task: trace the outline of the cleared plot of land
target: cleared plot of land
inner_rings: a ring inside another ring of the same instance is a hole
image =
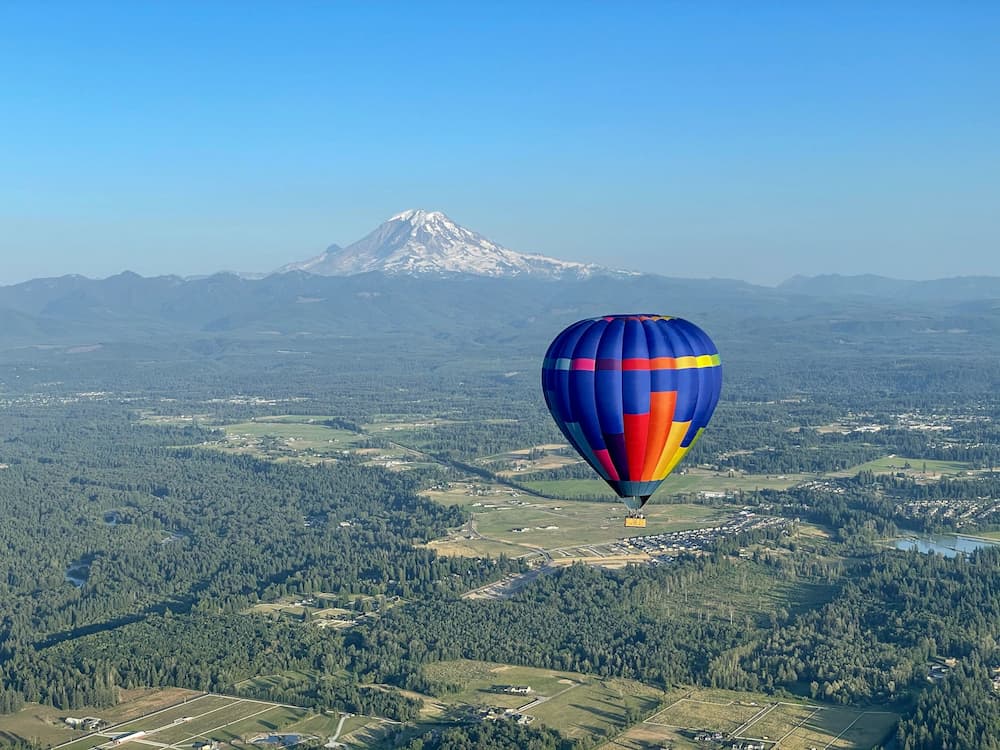
[[[648,723],[663,725],[669,727],[692,728],[709,731],[720,731],[729,735],[761,711],[763,707],[733,702],[720,702],[692,699],[681,699],[648,720]]]
[[[769,706],[759,717],[750,722],[739,732],[739,736],[775,741],[787,737],[813,717],[823,718],[824,710],[833,712],[837,709],[824,709],[814,705],[798,705],[781,703]]]
[[[430,544],[441,554],[478,556],[506,554],[510,556],[520,556],[542,549],[567,551],[559,557],[578,558],[613,555],[615,551],[588,551],[587,546],[606,544],[637,535],[647,535],[716,526],[731,515],[726,511],[695,504],[663,504],[646,506],[647,528],[640,530],[624,527],[625,508],[617,503],[546,500],[508,492],[501,494],[494,488],[479,489],[483,494],[469,494],[469,487],[455,486],[447,491],[427,491],[428,498],[446,504],[461,504],[473,512],[474,529],[466,528]]]
[[[170,725],[176,720],[203,715],[229,706],[240,699],[218,695],[207,695],[173,707],[150,716],[145,716],[114,726],[115,733],[126,733],[134,731],[149,730]]]
[[[320,455],[330,455],[354,448],[366,438],[354,432],[328,426],[320,422],[296,421],[279,421],[271,419],[261,419],[248,422],[223,426],[226,436],[225,442],[214,447],[237,453],[263,453],[268,454],[282,450],[298,453],[310,452]]]
[[[185,745],[199,739],[218,738],[220,736],[242,736],[233,730],[237,727],[241,727],[250,719],[249,732],[277,729],[289,722],[277,723],[271,720],[280,718],[289,709],[255,701],[242,701],[233,703],[209,713],[202,714],[172,726],[160,729],[150,736],[158,742]],[[304,716],[306,711],[300,709],[294,709],[300,714]]]
[[[194,743],[211,739],[224,740],[241,740],[257,734],[281,731],[292,725],[301,723],[312,715],[307,709],[285,706],[264,701],[217,695],[206,695],[160,711],[155,711],[122,723],[115,724],[96,733],[62,746],[60,750],[87,750],[101,746],[108,746],[115,737],[129,732],[146,731],[145,741],[167,747],[190,748]],[[326,722],[318,722],[319,729],[325,729]]]
[[[74,730],[63,721],[66,716],[83,717],[97,717],[110,724],[118,723],[165,708],[181,701],[199,696],[199,692],[178,688],[161,689],[138,689],[121,691],[119,704],[109,708],[83,707],[67,711],[36,704],[28,704],[19,712],[0,716],[0,737],[6,736],[11,739],[34,740],[45,747],[70,741],[84,733],[80,730]],[[92,746],[81,740],[87,748]]]
[[[262,704],[258,704],[258,711],[263,711],[213,730],[209,733],[211,738],[227,741],[232,740],[239,740],[257,734],[283,730],[308,716],[308,711],[304,709],[279,706],[268,708]]]
[[[498,557],[502,554],[512,557],[519,557],[532,552],[517,545],[503,542],[480,539],[469,540],[458,538],[450,538],[430,542],[427,546],[435,550],[438,554],[448,556],[483,557]]]
[[[221,441],[209,444],[204,447],[229,453],[252,455],[276,461],[293,461],[298,463],[313,464],[328,462],[345,453],[361,458],[366,464],[398,469],[426,465],[427,459],[421,454],[399,446],[367,447],[368,435],[334,426],[338,423],[335,418],[323,416],[284,415],[261,417],[245,422],[220,426],[227,436]]]
[[[482,536],[524,546],[547,548],[556,548],[601,543],[636,535],[636,529],[624,528],[625,506],[600,503],[576,502],[562,506],[558,512],[551,503],[533,503],[516,506],[503,505],[496,508],[473,509],[477,530]],[[706,506],[673,504],[649,507],[644,535],[713,526],[729,515]]]
[[[659,487],[653,501],[658,497],[668,498],[672,496],[701,493],[734,493],[759,489],[786,489],[808,479],[814,480],[815,476],[794,474],[784,475],[729,474],[698,469],[690,469],[686,473],[670,475]],[[564,479],[560,480],[540,480],[523,482],[524,486],[538,492],[567,499],[580,498],[616,498],[614,494],[601,479]]]
[[[237,683],[236,687],[241,691],[250,686],[258,689],[285,688],[295,684],[317,680],[317,673],[312,671],[308,672],[297,670],[289,670],[278,674],[262,675]]]
[[[771,750],[807,750],[811,748],[846,750],[866,750],[882,741],[892,730],[899,716],[891,712],[828,706],[812,703],[777,702],[765,695],[721,690],[693,689],[644,722],[632,728],[614,742],[603,746],[602,750],[643,750],[668,744],[679,750],[704,746],[693,739],[701,731],[723,732],[727,740],[744,740],[764,741]]]
[[[74,741],[68,744],[59,745],[60,750],[90,750],[110,741],[109,738],[101,735],[90,735],[90,736]]]
[[[513,450],[492,456],[483,457],[476,462],[493,469],[504,466],[512,467],[498,470],[497,474],[501,476],[514,477],[524,473],[548,470],[582,462],[572,449],[566,444],[555,443],[538,445],[527,448]]]
[[[831,473],[830,476],[837,476],[841,477],[852,476],[863,470],[870,470],[876,474],[892,474],[901,473],[918,479],[923,478],[931,479],[940,477],[962,475],[973,471],[972,465],[964,462],[911,458],[895,456],[886,457],[865,463],[840,472]]]
[[[474,661],[459,660],[426,665],[427,674],[432,680],[454,685],[458,690],[442,694],[438,699],[446,703],[520,710],[543,724],[557,729],[570,737],[598,736],[623,726],[628,705],[634,706],[644,713],[654,710],[664,697],[661,691],[634,681],[615,679],[601,679],[590,675]],[[531,691],[523,695],[504,691],[513,687],[530,687]]]
[[[655,617],[729,620],[738,623],[748,621],[759,626],[766,626],[776,611],[784,609],[793,614],[822,606],[832,598],[837,588],[827,582],[800,580],[795,581],[776,579],[765,564],[748,560],[730,561],[726,567],[717,569],[699,579],[696,585],[651,593],[645,603],[648,613]]]
[[[627,707],[634,706],[643,714],[656,708],[662,699],[663,692],[642,684],[624,680],[598,680],[590,678],[578,687],[570,687],[541,704],[527,709],[527,713],[536,717],[539,722],[557,729],[570,738],[602,736],[624,727]]]
[[[352,748],[373,748],[381,746],[391,734],[399,729],[399,725],[376,719],[368,719],[360,726],[354,726],[349,730],[347,722],[338,740]],[[421,725],[419,729],[415,729],[412,734],[415,736],[427,729]],[[367,717],[355,717],[362,720]]]
[[[467,481],[450,483],[446,488],[427,490],[421,493],[436,502],[445,505],[452,505],[480,507],[488,505],[503,504],[508,504],[512,498],[523,501],[542,502],[551,502],[532,497],[506,486],[484,482]]]

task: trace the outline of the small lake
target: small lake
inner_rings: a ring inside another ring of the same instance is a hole
[[[285,747],[289,747],[299,743],[302,739],[301,735],[295,734],[275,734],[262,737],[257,737],[251,740],[251,744],[261,744],[280,745]]]
[[[75,564],[68,568],[64,575],[65,580],[69,582],[79,589],[86,583],[90,570],[88,565],[79,564]]]
[[[943,555],[947,557],[955,557],[960,554],[969,554],[980,548],[999,545],[1000,541],[993,541],[981,538],[954,534],[939,534],[899,539],[894,541],[895,548],[902,550],[915,550],[924,554],[934,553]]]
[[[64,574],[64,579],[76,587],[81,588],[86,582],[90,573],[91,564],[94,559],[93,553],[88,553],[69,564]]]

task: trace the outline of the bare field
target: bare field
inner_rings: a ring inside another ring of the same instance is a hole
[[[427,664],[427,675],[433,679],[459,686],[459,691],[438,697],[441,702],[477,706],[490,706],[500,709],[516,709],[532,717],[540,723],[554,728],[571,738],[593,737],[613,732],[624,720],[627,705],[634,705],[646,714],[660,705],[663,695],[662,691],[634,681],[619,679],[603,679],[595,676],[557,670],[540,669],[485,662],[459,660]],[[529,693],[519,694],[506,691],[513,686],[530,689]]]
[[[954,476],[969,475],[982,472],[973,471],[971,464],[955,461],[909,458],[891,455],[884,458],[865,463],[840,472],[833,472],[828,476],[843,477],[854,476],[862,470],[870,470],[875,474],[901,474],[917,479],[937,480],[945,476]]]
[[[98,717],[110,724],[117,724],[176,704],[186,699],[190,700],[202,694],[195,691],[180,688],[121,690],[119,704],[109,708],[82,707],[66,712],[50,706],[28,704],[19,712],[0,716],[0,737],[7,736],[14,739],[33,741],[46,747],[67,742],[82,736],[84,732],[72,728],[63,721],[68,716],[79,717]]]
[[[227,740],[244,740],[256,734],[278,732],[314,716],[306,709],[250,699],[210,694],[199,694],[180,704],[134,716],[134,712],[150,706],[150,695],[145,695],[124,706],[126,713],[133,714],[129,719],[63,744],[43,743],[65,750],[87,750],[110,747],[114,739],[123,734],[140,731],[145,732],[148,742],[164,748],[190,748],[196,743],[212,739]],[[325,729],[330,721],[316,721],[317,728]],[[161,691],[168,694],[178,691]]]
[[[471,484],[453,484],[449,489],[429,491],[423,494],[436,502],[463,505],[473,513],[473,523],[429,544],[441,554],[475,556],[496,556],[502,553],[515,557],[548,551],[554,561],[577,558],[586,562],[600,562],[600,558],[607,558],[608,563],[624,564],[628,552],[616,544],[625,538],[716,526],[730,517],[730,511],[697,504],[650,504],[644,510],[647,520],[646,529],[624,528],[625,507],[618,503],[549,500],[516,493],[508,488]],[[635,555],[635,562],[647,559],[646,555]]]
[[[658,497],[667,498],[672,496],[705,493],[732,494],[759,489],[786,489],[808,479],[815,479],[815,475],[787,474],[776,474],[764,475],[733,472],[722,472],[694,467],[667,477],[651,500],[655,504]],[[568,498],[615,498],[614,494],[605,482],[597,478],[589,479],[541,480],[524,482],[524,486],[541,493]]]
[[[726,740],[763,742],[769,750],[807,750],[812,747],[827,750],[865,750],[877,744],[890,734],[899,717],[893,712],[829,706],[811,702],[779,702],[765,695],[718,690],[694,689],[642,723],[631,728],[614,742],[604,745],[600,750],[643,750],[668,744],[679,750],[705,746],[694,738],[701,732],[722,732]]]

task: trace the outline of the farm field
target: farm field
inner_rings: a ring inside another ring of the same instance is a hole
[[[896,456],[889,456],[855,466],[843,471],[832,473],[828,476],[839,477],[855,476],[859,471],[870,470],[876,474],[889,474],[902,473],[913,478],[936,478],[940,476],[958,476],[974,471],[971,464],[963,462],[912,458]]]
[[[612,733],[621,727],[628,706],[635,706],[645,715],[660,705],[664,694],[660,690],[634,681],[619,679],[603,679],[595,676],[557,670],[547,670],[476,661],[459,660],[429,664],[426,668],[428,678],[457,686],[459,690],[438,696],[442,702],[475,706],[489,706],[499,709],[519,709],[540,723],[557,729],[570,738],[597,737]],[[531,693],[521,695],[505,693],[503,689],[510,686],[531,687]]]
[[[198,692],[181,688],[137,689],[121,692],[121,703],[109,708],[82,707],[65,712],[48,705],[27,704],[22,710],[12,714],[0,715],[0,738],[19,739],[31,741],[44,746],[51,746],[70,741],[81,736],[84,732],[70,728],[64,721],[65,716],[83,717],[88,716],[98,717],[112,724],[117,724],[173,705],[203,695]]]
[[[735,493],[741,491],[751,492],[757,489],[786,489],[809,479],[815,479],[813,475],[792,474],[788,475],[727,474],[699,469],[689,469],[684,472],[668,476],[660,486],[655,497],[667,498],[672,496],[702,493]],[[536,492],[568,499],[615,498],[616,496],[602,480],[596,479],[561,479],[525,481],[522,485]]]
[[[292,461],[309,464],[323,463],[347,452],[363,460],[365,464],[394,469],[401,469],[428,465],[428,459],[420,453],[400,446],[366,447],[369,435],[331,425],[336,419],[328,416],[281,415],[261,417],[245,422],[220,426],[226,435],[223,441],[205,446],[211,449],[237,454],[246,454],[278,461]]]
[[[191,748],[197,743],[209,740],[244,741],[259,734],[294,731],[291,727],[301,727],[302,732],[309,731],[304,722],[314,719],[316,728],[325,732],[334,716],[318,717],[306,709],[257,700],[211,694],[200,694],[184,702],[112,725],[95,733],[61,744],[52,743],[61,750],[89,750],[100,747],[110,747],[114,737],[133,732],[145,732],[142,742],[151,743],[163,748]],[[104,717],[99,711],[91,715]]]
[[[229,453],[260,455],[268,457],[287,457],[297,455],[332,456],[347,450],[354,450],[365,438],[361,435],[351,431],[328,426],[321,418],[265,417],[246,422],[221,426],[226,436],[224,442],[209,446]]]
[[[807,750],[812,747],[827,750],[868,750],[890,734],[899,718],[897,714],[877,708],[856,708],[825,705],[813,702],[779,702],[766,695],[722,690],[692,689],[677,697],[659,712],[631,728],[613,742],[602,746],[600,750],[640,750],[667,745],[680,750],[704,747],[696,738],[700,733],[722,733],[728,745],[731,740],[761,743],[769,750]]]
[[[472,529],[467,526],[444,538],[429,543],[441,554],[478,556],[506,554],[515,557],[534,553],[541,549],[557,552],[552,558],[592,557],[598,554],[585,548],[595,545],[615,544],[618,540],[636,536],[637,530],[624,527],[625,510],[623,505],[616,503],[547,500],[490,487],[480,489],[481,495],[471,494],[467,487],[459,485],[444,491],[429,491],[423,494],[438,502],[463,505],[473,513]],[[696,504],[653,504],[646,507],[647,527],[637,532],[647,535],[715,526],[730,517],[729,511]]]
[[[575,502],[559,506],[548,503],[532,502],[517,506],[501,506],[491,509],[473,509],[477,532],[485,537],[520,545],[550,549],[603,542],[635,536],[637,530],[624,527],[625,510],[623,505],[615,504]],[[647,535],[712,526],[730,515],[707,506],[671,504],[646,507],[647,527],[640,532]]]

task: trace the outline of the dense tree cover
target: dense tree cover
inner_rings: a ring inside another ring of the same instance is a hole
[[[678,568],[638,568],[613,573],[579,565],[540,579],[508,601],[475,602],[431,600],[409,608],[395,610],[366,630],[356,642],[347,644],[358,671],[380,681],[399,679],[385,672],[383,661],[374,656],[395,650],[408,662],[469,658],[632,678],[661,686],[694,681],[705,682],[711,660],[727,650],[737,648],[756,628],[769,621],[771,615],[761,612],[749,622],[722,607],[714,612],[684,604],[705,588],[712,587],[731,576],[739,580],[739,568],[762,565],[751,561],[735,562],[728,558],[697,558]],[[423,686],[411,677],[407,685],[416,688]]]
[[[509,720],[500,720],[468,724],[427,732],[402,745],[403,750],[508,750],[515,748],[526,750],[584,750],[585,742],[567,740],[554,730],[521,725]]]
[[[294,593],[322,591],[410,597],[445,596],[474,587],[521,566],[515,562],[443,558],[416,544],[438,536],[466,519],[460,510],[441,507],[415,495],[417,478],[341,462],[332,467],[302,467],[223,455],[190,446],[205,434],[195,428],[179,430],[137,426],[127,412],[77,405],[49,413],[8,414],[0,429],[0,512],[6,520],[5,543],[0,555],[0,671],[6,704],[15,705],[18,695],[64,706],[108,702],[125,676],[114,676],[96,660],[81,660],[76,671],[38,657],[40,648],[92,632],[117,628],[116,634],[136,632],[118,626],[150,619],[165,611],[234,613],[259,600]],[[138,663],[148,684],[231,685],[236,675],[252,676],[257,665],[246,661],[233,673],[223,671],[222,653],[200,650],[208,642],[224,650],[228,641],[220,632],[186,642],[200,644],[191,654],[179,653],[162,641],[155,646],[177,661],[175,667],[161,666],[151,657]],[[77,589],[65,576],[74,565],[87,580]],[[120,654],[128,665],[140,648]]]
[[[983,750],[997,750],[1000,746],[1000,700],[991,680],[991,670],[981,662],[976,654],[971,659],[964,661],[936,687],[922,692],[911,715],[901,722],[897,734],[897,744],[901,750],[964,750],[969,747]]]
[[[427,602],[393,614],[371,627],[363,640],[353,644],[359,671],[388,681],[399,678],[381,671],[378,663],[363,664],[364,656],[398,649],[407,661],[471,658],[630,677],[661,685],[690,682],[728,688],[772,691],[782,689],[840,703],[893,702],[926,685],[928,661],[939,654],[965,659],[989,643],[992,658],[999,658],[996,623],[1000,617],[1000,597],[994,584],[1000,577],[1000,551],[984,551],[967,560],[886,552],[857,563],[836,594],[830,590],[827,603],[748,618],[727,619],[725,610],[707,614],[682,605],[684,589],[696,591],[716,585],[714,577],[738,578],[749,561],[699,559],[672,570],[656,569],[611,573],[576,567],[542,580],[507,603]],[[765,563],[779,577],[803,583],[835,574],[805,559],[796,563],[779,554]],[[428,687],[409,679],[410,687]]]
[[[799,690],[808,683],[811,696],[844,703],[893,700],[902,693],[925,685],[929,659],[938,655],[966,659],[986,647],[992,660],[999,658],[997,622],[1000,617],[1000,593],[995,586],[1000,572],[1000,549],[981,550],[969,559],[889,552],[878,554],[858,566],[837,597],[820,608],[806,611],[766,635],[759,645],[730,664],[731,680],[748,687]]]
[[[991,664],[997,610],[987,581],[997,574],[989,557],[950,562],[894,553],[869,558],[871,541],[903,524],[895,508],[904,499],[941,492],[952,498],[997,491],[990,478],[929,485],[871,475],[832,483],[831,488],[752,493],[739,500],[829,526],[837,546],[814,555],[774,539],[735,540],[712,557],[614,573],[576,568],[541,578],[508,601],[462,602],[455,595],[520,566],[507,560],[442,559],[416,545],[466,521],[462,512],[429,504],[414,494],[426,476],[369,470],[346,458],[331,467],[310,468],[209,453],[198,444],[213,438],[204,424],[280,413],[337,414],[339,427],[353,428],[378,419],[435,416],[451,423],[410,434],[413,445],[447,458],[453,473],[479,456],[560,440],[538,394],[537,355],[523,346],[511,357],[492,344],[469,356],[464,341],[437,340],[399,364],[335,339],[325,340],[311,359],[279,356],[259,341],[235,341],[220,333],[176,346],[108,346],[84,359],[42,351],[0,364],[0,512],[6,527],[0,554],[0,709],[16,709],[25,698],[64,706],[110,703],[118,686],[172,684],[250,694],[302,704],[410,718],[417,706],[381,684],[428,689],[420,665],[435,659],[465,657],[639,678],[660,685],[682,682],[796,692],[836,701],[895,699],[917,689],[924,717],[935,716],[931,737],[956,736],[961,709],[987,701],[976,672],[956,672],[954,691],[926,685],[926,659],[945,654]],[[727,386],[715,420],[688,460],[736,471],[787,473],[843,468],[887,454],[968,461],[983,468],[997,463],[997,379],[987,360],[899,352],[888,332],[842,330],[850,350],[817,352],[790,326],[780,361],[738,336],[722,337]],[[404,596],[410,603],[341,633],[240,614],[257,601],[318,591]],[[888,427],[877,432],[823,432],[814,428],[844,419],[890,425],[902,409],[952,415],[951,431],[943,433]],[[204,415],[187,428],[142,426],[138,417],[149,412]],[[244,680],[288,669],[313,677],[261,690]],[[470,726],[453,736],[455,742],[494,741]],[[78,589],[64,578],[73,565],[86,569],[86,582]],[[902,740],[915,743],[928,720],[902,728]],[[737,544],[759,544],[750,560],[736,560]]]

